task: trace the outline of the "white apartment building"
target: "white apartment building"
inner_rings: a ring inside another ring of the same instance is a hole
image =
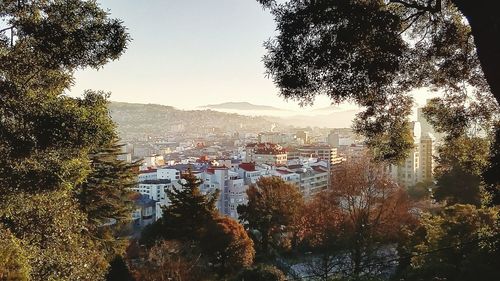
[[[156,169],[150,169],[141,171],[140,172],[138,176],[138,182],[141,182],[151,180],[157,180],[158,178]]]
[[[132,188],[132,190],[140,193],[147,196],[151,199],[157,201],[163,200],[167,197],[165,191],[172,188],[172,182],[167,179],[158,179],[156,180],[149,180],[143,181],[138,183],[136,187]]]
[[[226,167],[212,167],[203,172],[196,175],[203,182],[200,186],[201,191],[205,193],[212,192],[219,189],[219,198],[217,203],[217,207],[220,213],[234,218],[238,218],[237,207],[239,205],[247,203],[246,191],[248,187],[245,183],[244,178],[240,177],[238,172],[233,171]]]

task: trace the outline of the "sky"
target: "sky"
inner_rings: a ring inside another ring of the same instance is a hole
[[[291,110],[298,113],[310,110],[312,108],[300,108],[298,104],[292,101],[286,102],[278,95],[278,91],[271,79],[266,77],[262,57],[266,53],[262,43],[275,34],[275,26],[272,16],[259,5],[256,0],[150,0],[144,1],[122,0],[100,0],[101,7],[109,10],[111,17],[122,19],[132,39],[126,51],[118,61],[111,62],[99,70],[89,69],[81,70],[76,73],[75,84],[68,93],[73,96],[80,96],[85,89],[103,90],[111,93],[111,100],[138,103],[153,103],[173,106],[182,109],[194,109],[199,106],[228,102],[250,102],[255,104],[268,105]],[[313,108],[327,107],[330,103],[327,97],[318,97]],[[343,105],[344,109],[352,109],[353,105]],[[420,97],[420,102],[425,101],[425,97]]]

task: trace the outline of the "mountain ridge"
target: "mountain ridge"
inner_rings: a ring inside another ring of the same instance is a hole
[[[270,110],[277,111],[287,111],[284,109],[266,105],[260,105],[254,104],[247,102],[225,102],[223,103],[215,104],[211,104],[197,107],[199,108],[220,109],[245,110],[261,110],[272,111]]]

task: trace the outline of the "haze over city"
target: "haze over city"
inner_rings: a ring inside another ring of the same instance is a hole
[[[112,92],[111,100],[116,101],[136,103],[152,103],[173,106],[180,109],[198,109],[202,106],[227,102],[249,102],[253,104],[277,107],[288,111],[260,111],[217,109],[221,111],[251,115],[272,115],[277,116],[310,115],[323,115],[337,111],[356,110],[356,106],[352,104],[344,104],[329,112],[316,110],[330,106],[331,101],[325,96],[317,97],[313,106],[300,107],[296,101],[284,101],[270,78],[266,77],[262,58],[266,52],[263,43],[274,34],[276,26],[270,13],[266,11],[255,1],[216,0],[212,1],[200,0],[167,1],[155,0],[140,4],[136,1],[126,0],[97,1],[104,8],[112,11],[113,16],[119,18],[125,22],[132,39],[125,54],[118,60],[110,63],[98,70],[88,69],[77,71],[75,78],[75,84],[69,93],[73,96],[79,96],[86,89],[102,90]],[[416,102],[420,106],[425,104],[425,100],[434,95],[425,91],[417,91],[415,96]]]

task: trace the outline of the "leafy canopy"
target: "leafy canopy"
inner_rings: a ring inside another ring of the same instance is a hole
[[[446,104],[456,97],[467,97],[459,100],[460,105],[475,114],[458,116],[467,117],[456,122],[452,120],[456,113],[448,114],[448,124],[453,124],[455,131],[462,130],[475,121],[494,117],[492,112],[499,113],[498,104],[491,97],[491,92],[500,102],[497,73],[488,68],[488,59],[498,62],[498,56],[493,53],[477,52],[476,47],[480,45],[480,50],[485,50],[490,46],[499,53],[500,43],[486,38],[486,44],[478,44],[487,35],[498,34],[498,30],[490,30],[487,23],[477,26],[468,23],[484,14],[489,16],[488,5],[482,3],[475,6],[475,14],[470,14],[472,7],[460,0],[413,1],[393,0],[384,1],[346,0],[293,0],[285,1],[259,0],[273,15],[277,24],[277,35],[264,44],[268,52],[263,59],[268,72],[279,89],[282,96],[287,99],[297,100],[304,104],[312,103],[316,95],[327,95],[334,103],[351,101],[364,108],[355,121],[354,129],[367,137],[367,142],[374,150],[376,159],[397,162],[403,160],[412,145],[408,116],[411,112],[412,100],[409,91],[423,87],[444,91],[444,98],[434,101]],[[485,17],[484,21],[495,22],[494,18]],[[468,104],[476,99],[482,102]],[[443,120],[443,116],[435,115],[438,119]]]

